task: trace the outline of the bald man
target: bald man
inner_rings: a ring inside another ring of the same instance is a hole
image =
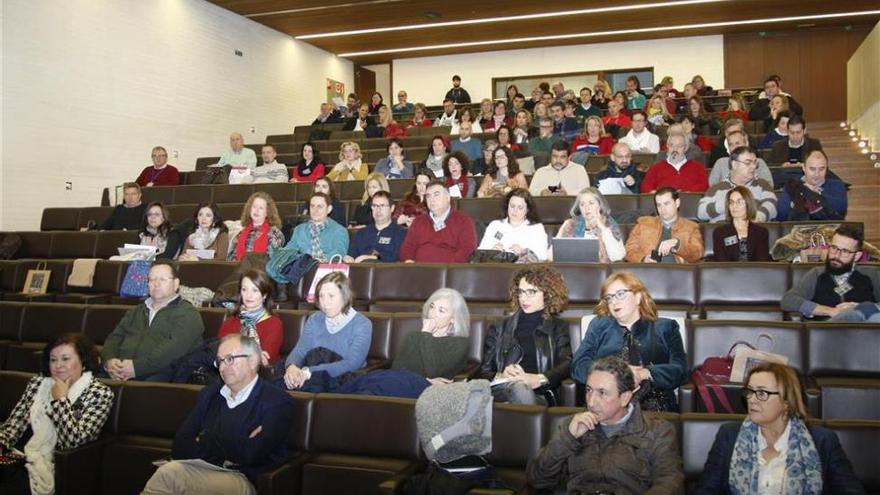
[[[218,163],[221,166],[230,166],[229,183],[232,184],[249,183],[253,181],[252,171],[257,167],[257,158],[254,151],[244,147],[243,136],[237,132],[233,132],[230,136],[230,149],[223,153]]]

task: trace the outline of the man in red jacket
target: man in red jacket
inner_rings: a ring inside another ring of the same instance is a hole
[[[154,164],[143,169],[136,181],[141,187],[164,186],[175,186],[180,184],[180,178],[178,169],[167,163],[168,159],[168,154],[165,147],[157,146],[152,149],[151,157]]]
[[[410,227],[400,251],[400,259],[406,262],[460,263],[467,263],[476,247],[476,234],[474,222],[469,216],[452,208],[449,193],[443,181],[435,180],[428,185],[426,191],[426,203],[429,211],[427,215],[418,215]]]
[[[708,188],[708,175],[703,164],[694,160],[687,160],[686,155],[686,138],[680,134],[670,134],[667,140],[667,159],[653,164],[649,169],[642,183],[641,193],[652,193],[661,187],[668,186],[683,192],[695,192],[704,193]]]

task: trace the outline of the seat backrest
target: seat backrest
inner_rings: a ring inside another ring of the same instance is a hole
[[[263,191],[270,195],[276,202],[281,201],[296,201],[294,186],[293,185],[285,182],[283,183],[269,183],[255,184],[253,188],[254,191]],[[247,197],[243,199],[246,201]]]
[[[99,225],[113,213],[114,207],[110,206],[98,206],[96,207],[82,207],[77,209],[79,213],[77,221],[77,229],[85,227],[91,222],[94,222]]]
[[[467,198],[463,198],[458,201],[457,208],[468,215],[475,221],[487,224],[496,219],[503,218],[505,213],[503,209],[503,199]]]
[[[525,468],[530,458],[534,458],[542,446],[546,442],[544,432],[544,417],[546,408],[542,406],[532,406],[495,403],[493,408],[492,427],[492,451],[488,454],[487,459],[492,465]]]
[[[105,261],[101,260],[96,265],[92,287],[77,287],[76,291],[100,293],[117,293],[120,287],[122,278],[129,265],[128,263],[117,261]]]
[[[201,386],[152,382],[127,381],[122,388],[116,426],[116,433],[122,435],[139,435],[172,439],[190,412],[194,409]]]
[[[22,243],[16,254],[16,258],[47,258],[51,257],[52,242],[54,233],[50,232],[15,232],[21,237]]]
[[[14,292],[20,290],[17,276],[20,266],[25,262],[17,260],[0,260],[0,292]]]
[[[246,203],[247,200],[254,191],[254,186],[247,184],[235,185],[224,184],[220,185],[211,185],[213,202],[218,204],[225,203]]]
[[[880,472],[877,468],[877,447],[880,443],[880,421],[854,420],[838,420],[834,421],[825,421],[824,426],[836,434],[844,451],[852,466],[857,479],[862,483],[867,493],[880,493]]]
[[[42,215],[40,229],[41,231],[64,230],[77,230],[78,226],[79,209],[75,208],[44,208]]]
[[[85,305],[48,303],[30,303],[25,306],[21,316],[21,340],[32,342],[42,342],[46,343],[63,334],[71,332],[76,333],[82,332],[85,309]]]
[[[22,302],[0,301],[0,338],[11,340],[20,340],[21,316],[26,303]]]
[[[306,320],[311,313],[310,311],[300,310],[280,310],[275,312],[282,322],[282,327],[284,332],[284,336],[281,347],[279,352],[282,356],[286,356],[292,351],[302,334],[302,331]]]
[[[179,276],[181,285],[192,287],[205,287],[213,291],[217,289],[221,283],[236,271],[237,267],[237,263],[231,262],[207,260],[192,262],[181,262],[179,265]]]
[[[383,361],[390,361],[390,345],[391,323],[393,315],[389,313],[365,313],[372,323],[372,336],[368,356],[368,360],[372,362]]]
[[[378,264],[373,268],[372,301],[393,300],[403,300],[423,302],[437,289],[446,286],[446,265],[436,264]]]
[[[697,301],[696,266],[691,264],[664,264],[634,263],[632,264],[614,264],[610,265],[611,272],[627,271],[632,273],[642,280],[652,298],[659,304],[680,304],[695,305]]]
[[[561,224],[571,217],[570,210],[575,201],[575,197],[561,196],[549,196],[545,197],[538,197],[534,198],[538,215],[542,223],[547,224]]]
[[[125,315],[132,307],[127,305],[86,305],[83,327],[85,335],[89,337],[96,345],[103,345],[105,339],[116,327]]]
[[[294,406],[293,423],[288,440],[288,447],[291,452],[302,452],[309,449],[309,445],[311,430],[311,423],[313,420],[313,414],[315,395],[310,393],[296,392],[288,392],[294,401]]]
[[[204,338],[212,338],[218,336],[220,327],[225,319],[229,315],[230,311],[224,308],[198,308],[198,311],[203,322],[204,328]]]
[[[607,275],[606,265],[595,263],[555,263],[554,267],[562,274],[568,289],[569,304],[581,304],[592,305],[598,302],[600,297],[601,287]]]
[[[310,444],[313,451],[339,454],[397,458],[417,460],[420,453],[415,414],[415,400],[383,397],[330,394],[318,394],[315,399]]]
[[[510,299],[508,290],[514,274],[521,267],[515,264],[495,263],[488,264],[461,264],[449,265],[446,274],[446,287],[457,290],[469,302],[483,301],[497,303],[501,306],[506,306]]]
[[[182,186],[154,186],[152,187],[141,187],[142,201],[145,205],[153,202],[161,202],[164,204],[174,204],[174,197],[175,189]]]
[[[5,371],[0,371],[0,381],[3,385],[0,389],[0,418],[8,418],[10,413],[22,396],[29,380],[36,375],[29,373],[17,371]]]
[[[719,428],[726,423],[741,423],[745,416],[730,414],[705,414],[692,413],[681,415],[681,438],[683,465],[686,479],[690,482],[698,481],[703,471],[705,463]]]
[[[806,370],[806,339],[803,328],[798,323],[734,321],[722,320],[690,320],[688,327],[688,351],[689,370],[700,366],[706,358],[714,356],[725,356],[733,344],[739,341],[744,341],[756,346],[761,350],[768,351],[788,357],[790,366],[799,372]],[[772,348],[768,348],[767,338],[758,338],[762,335],[769,335],[773,340]]]
[[[809,354],[808,362],[809,366],[807,373],[811,376],[849,376],[880,377],[880,355],[877,351],[880,347],[880,324],[857,322],[823,323],[806,323]]]
[[[138,231],[132,230],[127,231],[104,231],[98,232],[95,246],[94,257],[105,259],[118,254],[118,248],[123,247],[125,243],[139,244],[139,235]]]
[[[724,263],[703,263],[698,266],[699,290],[699,300],[701,304],[778,304],[788,289],[788,265],[778,263],[750,263],[726,262]]]
[[[212,201],[212,191],[215,186],[203,184],[196,184],[194,185],[180,185],[174,187],[173,204],[189,204],[196,205],[200,203]],[[174,220],[178,222],[181,220],[176,218]]]

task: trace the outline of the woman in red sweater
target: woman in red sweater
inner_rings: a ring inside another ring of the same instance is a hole
[[[572,142],[570,152],[572,154],[582,151],[592,155],[610,155],[614,144],[614,139],[605,130],[604,126],[600,117],[593,115],[588,117],[585,123],[585,127],[584,134],[575,137]]]
[[[240,289],[238,303],[232,314],[224,320],[219,331],[218,337],[223,337],[237,332],[255,339],[262,350],[262,366],[271,366],[280,358],[279,353],[283,338],[282,321],[267,308],[272,304],[270,298],[272,283],[268,275],[264,271],[252,269],[244,272],[240,278]]]

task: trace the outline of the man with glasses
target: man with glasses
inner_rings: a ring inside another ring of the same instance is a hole
[[[620,494],[675,494],[684,492],[684,474],[674,426],[665,420],[657,417],[644,415],[637,401],[632,400],[638,387],[629,365],[619,357],[606,357],[595,361],[590,370],[586,385],[587,411],[573,415],[570,421],[563,421],[554,436],[528,464],[527,475],[529,485],[534,488],[552,490],[564,487],[565,493]]]
[[[730,152],[737,148],[744,146],[750,146],[748,138],[744,131],[740,130],[735,130],[727,134],[722,146],[723,154],[713,161],[710,159],[709,163],[712,167],[709,177],[709,185],[713,186],[725,180],[731,171],[730,160]],[[762,179],[772,186],[774,185],[773,175],[765,161],[760,156],[757,160],[757,167],[756,174],[758,178]],[[727,147],[725,150],[723,146]]]
[[[833,321],[867,319],[874,321],[879,321],[877,303],[880,302],[880,272],[874,267],[857,267],[856,263],[862,258],[863,233],[857,226],[844,224],[839,227],[832,237],[824,267],[813,268],[799,279],[795,286],[786,293],[781,302],[782,311],[798,312],[807,318],[824,320],[829,318]],[[861,316],[853,315],[851,311],[858,311]]]
[[[737,186],[743,186],[750,191],[756,204],[756,216],[753,220],[757,222],[765,222],[775,220],[777,213],[777,198],[772,185],[761,179],[756,177],[758,163],[757,152],[749,146],[740,146],[732,151],[730,158],[731,169],[727,179],[709,188],[699,202],[697,214],[698,219],[714,223],[726,221],[727,192]]]
[[[201,344],[204,327],[201,317],[190,303],[180,298],[178,292],[180,283],[177,266],[173,261],[163,259],[154,261],[148,273],[148,287],[149,297],[142,303],[127,311],[118,325],[106,338],[101,353],[101,358],[107,375],[112,379],[127,380],[168,381],[170,377],[169,365],[174,360],[194,350]]]
[[[656,154],[660,151],[660,146],[659,137],[651,132],[646,128],[647,122],[645,113],[641,110],[634,110],[630,118],[631,122],[631,129],[619,142],[627,144],[633,152]]]
[[[815,150],[807,154],[803,166],[803,175],[800,179],[792,178],[786,182],[779,199],[777,221],[837,220],[845,220],[848,207],[846,184],[836,178],[829,177],[828,162],[828,156],[821,150]]]
[[[409,229],[400,251],[400,259],[406,262],[435,263],[467,263],[477,246],[475,225],[473,219],[464,213],[452,208],[449,191],[442,180],[434,180],[427,186],[425,197],[428,213],[416,217]]]
[[[528,150],[531,155],[540,155],[549,156],[554,143],[563,139],[554,134],[554,125],[552,120],[548,118],[542,118],[537,122],[539,129],[539,136],[530,138],[528,145]]]
[[[406,236],[406,229],[391,220],[394,209],[389,192],[379,190],[372,197],[371,206],[374,222],[357,231],[348,249],[348,253],[342,260],[347,263],[360,263],[366,261],[395,262],[399,261],[400,248]]]
[[[180,176],[177,168],[167,163],[168,159],[168,154],[165,148],[160,146],[153,147],[151,154],[152,165],[143,169],[136,181],[141,187],[164,186],[175,186],[180,184]]]
[[[392,107],[392,115],[405,114],[409,114],[413,113],[414,109],[414,105],[406,100],[408,96],[406,92],[402,90],[397,93],[398,103]]]
[[[645,174],[637,168],[635,163],[632,162],[632,152],[628,145],[618,142],[613,146],[612,150],[611,159],[608,164],[607,168],[599,173],[596,178],[597,184],[605,179],[614,178],[623,179],[624,184],[631,193],[636,194],[640,194],[641,185]]]
[[[256,494],[257,479],[260,474],[287,461],[288,457],[287,440],[293,420],[294,401],[284,390],[270,385],[259,376],[261,348],[254,339],[236,334],[223,337],[214,360],[223,382],[207,386],[200,392],[195,409],[190,414],[175,436],[172,451],[173,460],[162,465],[149,480],[142,493],[148,495],[189,493],[194,494]]]
[[[692,221],[679,216],[680,200],[678,191],[671,187],[662,187],[655,192],[654,200],[658,216],[643,216],[638,219],[626,242],[626,261],[631,262],[660,263],[693,263],[699,261],[703,256],[704,247],[699,225]]]

